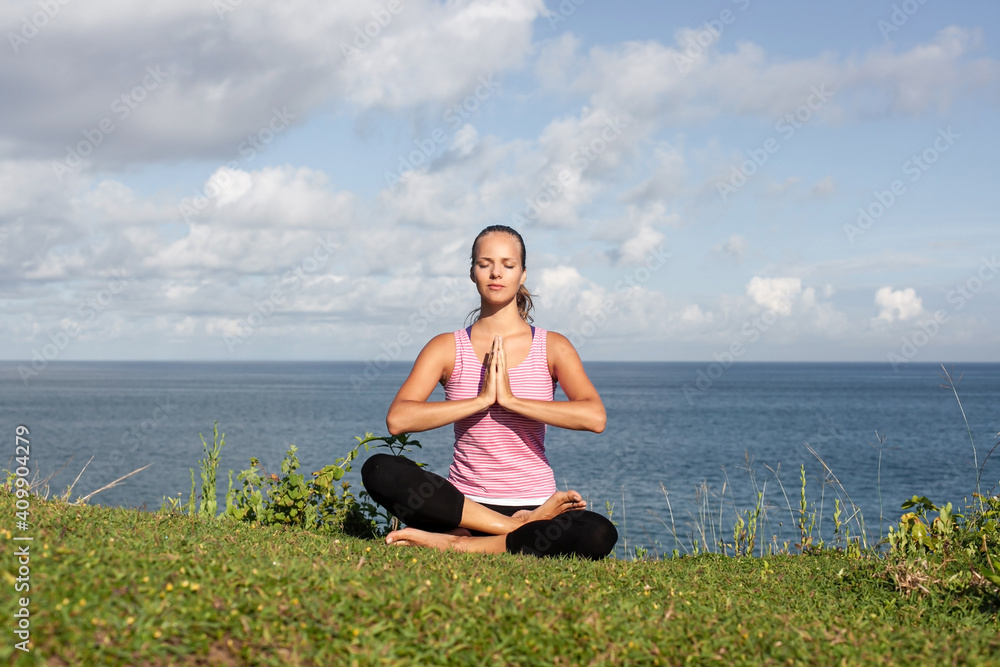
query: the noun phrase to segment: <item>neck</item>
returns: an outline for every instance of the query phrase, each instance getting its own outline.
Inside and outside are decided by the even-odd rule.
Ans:
[[[480,329],[491,335],[509,335],[515,332],[529,327],[526,321],[522,319],[517,309],[516,302],[512,302],[497,309],[490,309],[487,304],[483,304],[479,318],[475,324]]]

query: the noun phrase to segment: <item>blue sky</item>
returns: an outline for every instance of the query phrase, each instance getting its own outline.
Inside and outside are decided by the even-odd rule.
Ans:
[[[53,359],[412,359],[431,334],[458,329],[477,298],[467,275],[469,245],[480,228],[497,223],[515,225],[527,240],[529,287],[537,294],[536,325],[569,334],[585,360],[708,360],[1000,361],[1000,273],[995,190],[1000,102],[1000,7],[990,2],[672,2],[410,1],[342,3],[185,0],[123,7],[108,0],[50,6],[16,0],[0,7],[0,91],[0,330],[2,358],[44,363]]]

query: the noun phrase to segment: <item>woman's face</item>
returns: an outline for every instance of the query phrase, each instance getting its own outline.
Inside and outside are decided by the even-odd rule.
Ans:
[[[483,299],[495,303],[506,301],[514,298],[519,288],[525,281],[526,272],[521,263],[521,249],[516,239],[509,234],[494,232],[481,237],[476,248],[476,258],[469,274]]]

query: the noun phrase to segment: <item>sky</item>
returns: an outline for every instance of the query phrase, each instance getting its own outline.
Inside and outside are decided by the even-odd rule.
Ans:
[[[488,224],[508,224],[522,233],[527,247],[528,286],[535,295],[535,325],[567,335],[585,360],[769,361],[874,361],[879,362],[1000,361],[1000,245],[997,198],[1000,103],[1000,4],[983,0],[949,4],[941,0],[811,2],[736,0],[701,2],[566,0],[381,0],[361,2],[218,0],[124,3],[106,0],[4,0],[0,10],[0,359],[30,361],[37,370],[54,360],[410,360],[433,335],[460,328],[479,300],[468,275],[472,239]]]

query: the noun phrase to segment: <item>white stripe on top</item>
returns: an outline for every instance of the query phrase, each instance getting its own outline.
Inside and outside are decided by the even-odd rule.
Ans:
[[[488,409],[455,422],[455,452],[448,479],[465,495],[474,501],[502,505],[523,505],[540,504],[556,491],[554,476],[544,452],[545,424],[494,405]],[[545,329],[535,328],[529,354],[524,361],[508,370],[512,393],[519,398],[553,401],[555,383],[548,369]],[[472,399],[480,393],[486,369],[476,357],[466,329],[455,331],[456,355],[454,369],[445,387],[446,400]]]

